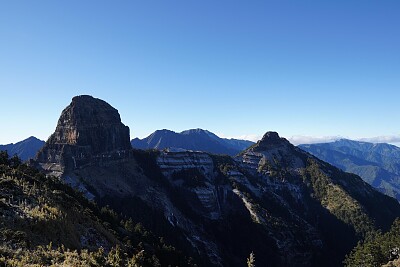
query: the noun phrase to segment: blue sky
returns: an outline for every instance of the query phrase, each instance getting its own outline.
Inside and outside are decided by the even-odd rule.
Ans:
[[[255,139],[268,130],[273,130],[297,143],[341,137],[380,140],[396,143],[400,141],[400,125],[397,120],[399,114],[400,72],[400,1],[306,1],[275,1],[175,0],[143,1],[0,1],[0,125],[0,144],[15,142],[32,135],[45,140],[54,131],[59,115],[74,95],[87,94],[104,99],[119,110],[123,122],[131,128],[131,137],[144,137],[157,129],[165,128],[177,131],[193,128],[204,128],[226,137],[244,137]]]

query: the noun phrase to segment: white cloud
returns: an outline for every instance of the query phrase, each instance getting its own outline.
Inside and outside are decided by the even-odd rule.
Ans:
[[[319,143],[332,142],[342,138],[344,137],[339,136],[311,136],[295,135],[293,136],[288,138],[284,136],[280,136],[286,138],[291,142],[291,143],[295,145],[304,144],[310,144]],[[254,134],[248,134],[235,136],[231,136],[219,133],[217,135],[222,138],[226,138],[230,139],[231,138],[245,140],[249,140],[251,141],[256,142],[261,139],[264,135]]]
[[[387,143],[396,144],[400,144],[400,135],[389,135],[385,136],[381,136],[365,138],[360,138],[356,140],[362,141],[376,143]]]
[[[321,143],[332,142],[342,138],[344,137],[338,136],[310,136],[297,135],[287,138],[291,143],[295,145],[304,144],[310,144]]]
[[[248,134],[236,136],[230,136],[223,134],[219,133],[216,135],[222,138],[226,138],[229,139],[233,138],[234,139],[247,140],[251,141],[256,142],[262,138],[262,135],[254,134]]]
[[[296,145],[303,144],[307,144],[324,143],[333,142],[343,138],[353,140],[369,142],[374,143],[387,143],[396,145],[400,147],[400,135],[390,135],[373,137],[363,138],[355,138],[339,136],[340,135],[334,136],[313,136],[299,135],[295,135],[288,138],[284,136],[283,137],[287,138],[292,144]],[[256,134],[248,134],[235,136],[231,136],[219,133],[218,136],[222,138],[226,138],[230,139],[231,138],[244,140],[248,140],[256,142],[262,138],[262,135]]]

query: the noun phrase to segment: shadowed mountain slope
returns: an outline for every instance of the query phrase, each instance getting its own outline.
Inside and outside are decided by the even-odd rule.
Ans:
[[[96,266],[164,266],[194,266],[189,263],[190,259],[174,248],[164,242],[129,217],[120,215],[108,207],[99,208],[95,203],[89,201],[80,193],[53,177],[47,177],[36,169],[22,163],[15,157],[9,158],[6,152],[0,152],[0,266]]]

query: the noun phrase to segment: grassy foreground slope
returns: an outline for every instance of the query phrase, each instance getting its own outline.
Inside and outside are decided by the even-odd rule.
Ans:
[[[173,247],[166,244],[162,238],[154,236],[151,232],[146,231],[140,223],[135,223],[129,218],[120,216],[107,207],[100,208],[86,199],[79,193],[54,178],[47,177],[35,169],[21,163],[20,159],[16,157],[9,158],[6,152],[0,151],[0,266],[169,266],[195,266],[190,258],[186,257]]]

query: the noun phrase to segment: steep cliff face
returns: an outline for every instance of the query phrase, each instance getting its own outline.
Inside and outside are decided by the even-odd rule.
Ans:
[[[187,192],[191,192],[195,199],[191,198],[191,205],[198,210],[203,210],[202,215],[210,219],[216,219],[220,217],[220,205],[217,190],[214,185],[214,164],[212,159],[208,154],[201,152],[175,152],[165,151],[160,153],[159,157],[157,159],[157,164],[165,177],[167,177],[170,183],[175,186],[179,186],[186,189]]]
[[[108,152],[118,150],[130,149],[129,128],[121,123],[120,115],[117,110],[103,100],[97,99],[87,95],[73,97],[71,104],[63,110],[58,122],[57,127],[53,135],[48,140],[47,144],[65,144],[83,147],[88,147],[93,154]]]
[[[59,174],[65,168],[75,168],[80,164],[85,164],[90,162],[91,157],[104,153],[109,153],[114,151],[131,149],[129,132],[129,128],[122,123],[118,111],[110,105],[104,101],[87,95],[73,97],[71,104],[63,110],[59,119],[55,132],[50,136],[45,145],[38,153],[37,158],[38,162],[47,164],[46,168],[51,169]]]
[[[199,253],[208,257],[213,264],[220,266],[241,266],[248,255],[252,250],[260,253],[259,260],[260,265],[268,263],[273,266],[282,261],[276,244],[266,229],[260,228],[252,214],[249,204],[242,200],[243,195],[247,196],[247,192],[243,191],[247,186],[253,190],[258,191],[251,184],[248,179],[239,169],[233,159],[227,156],[219,156],[201,152],[185,151],[181,150],[177,151],[164,150],[157,155],[155,161],[172,194],[172,204],[179,209],[196,232],[191,231],[180,223],[180,219],[176,217],[172,224],[177,228],[181,227],[184,233],[191,233],[186,237]],[[239,184],[244,187],[239,188]]]

